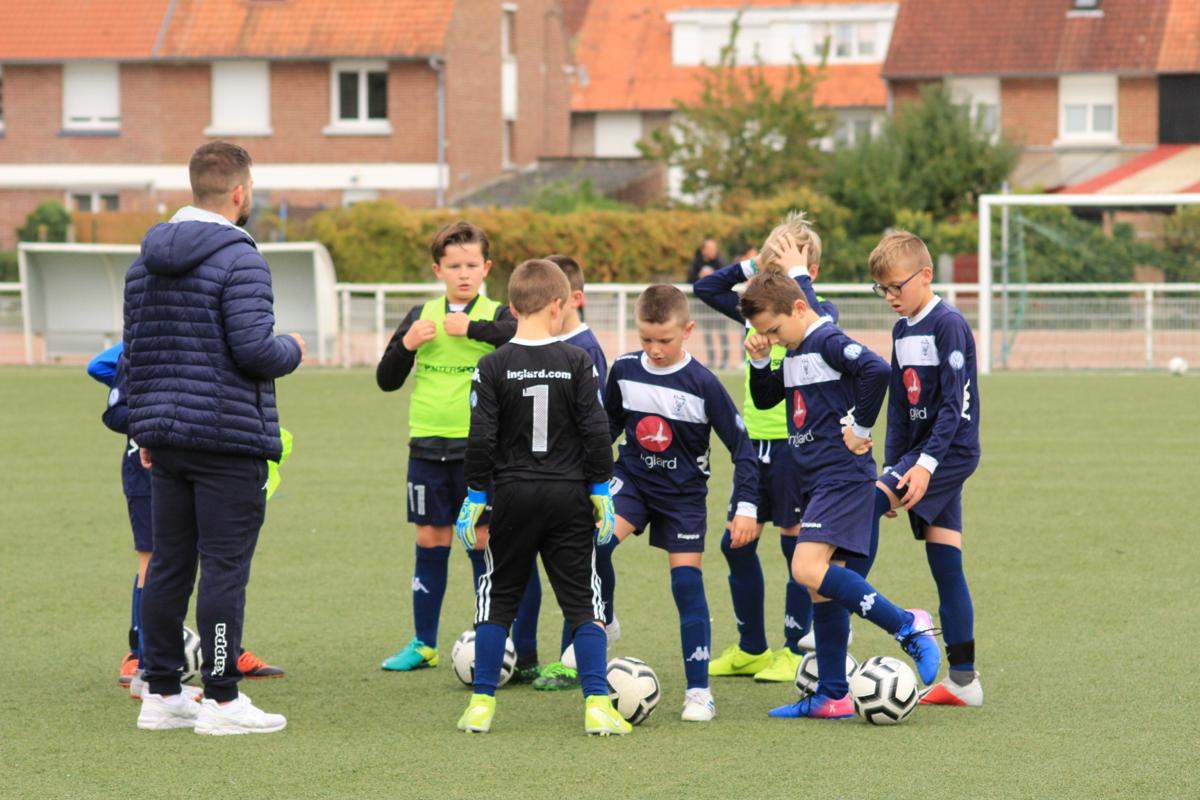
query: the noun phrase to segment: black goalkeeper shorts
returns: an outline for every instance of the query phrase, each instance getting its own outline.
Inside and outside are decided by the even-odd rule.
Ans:
[[[512,623],[539,553],[565,619],[574,627],[604,618],[599,579],[595,570],[594,521],[587,487],[581,482],[561,481],[527,482],[502,483],[494,492],[488,543],[485,553],[486,571],[479,580],[475,624],[492,623],[508,628]]]

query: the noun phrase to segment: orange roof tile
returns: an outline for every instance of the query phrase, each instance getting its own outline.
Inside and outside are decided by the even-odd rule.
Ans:
[[[12,62],[75,59],[146,59],[150,57],[161,22],[168,5],[168,0],[1,0],[0,5],[0,62]]]
[[[698,96],[700,83],[697,78],[704,68],[673,66],[671,59],[671,26],[665,16],[672,11],[700,8],[795,6],[801,4],[795,0],[761,0],[737,4],[729,0],[606,0],[590,4],[576,45],[575,62],[586,70],[586,81],[577,81],[572,92],[572,111],[663,110],[672,108],[674,100],[689,101]],[[886,86],[881,77],[881,64],[826,66],[816,92],[816,103],[836,107],[883,107],[886,103]],[[787,67],[764,66],[768,78],[782,81]],[[857,0],[822,0],[821,5],[853,2]]]
[[[1200,4],[1193,0],[1171,0],[1167,16],[1167,22],[1158,58],[1158,70],[1163,73],[1182,72],[1200,72]]]

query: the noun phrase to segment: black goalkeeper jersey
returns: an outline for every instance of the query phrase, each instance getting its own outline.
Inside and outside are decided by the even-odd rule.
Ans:
[[[613,463],[608,420],[602,405],[596,369],[586,351],[555,339],[527,340],[516,338],[480,359],[472,382],[470,431],[465,464],[468,487],[481,490],[516,481],[575,481],[593,483],[606,482],[611,478]]]

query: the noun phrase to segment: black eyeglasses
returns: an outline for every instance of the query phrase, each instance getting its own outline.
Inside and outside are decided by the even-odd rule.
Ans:
[[[898,297],[905,285],[918,275],[922,273],[920,269],[912,274],[906,279],[899,284],[883,285],[876,283],[872,283],[872,290],[875,295],[881,298],[885,298],[889,296]]]

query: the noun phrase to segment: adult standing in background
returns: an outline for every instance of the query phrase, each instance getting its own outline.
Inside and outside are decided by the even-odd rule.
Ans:
[[[220,141],[198,147],[188,164],[194,202],[148,232],[125,282],[124,333],[130,436],[140,444],[143,464],[151,469],[154,546],[142,594],[143,667],[146,684],[137,726],[146,729],[193,728],[198,734],[274,733],[287,725],[283,715],[264,713],[238,690],[243,614],[250,564],[264,516],[269,460],[279,460],[282,448],[273,380],[296,370],[307,352],[301,335],[276,336],[270,271],[251,236],[243,229],[252,206],[251,158],[243,148]],[[183,664],[182,626],[199,565],[201,573],[195,611],[203,655],[204,700],[198,704],[181,694],[179,675]]]
[[[728,367],[729,353],[729,344],[723,320],[713,319],[706,309],[697,316],[698,324],[702,328],[706,351],[705,364],[711,369],[724,369]],[[711,237],[705,239],[695,253],[688,273],[687,282],[693,285],[702,278],[725,266],[721,259],[718,242]]]

